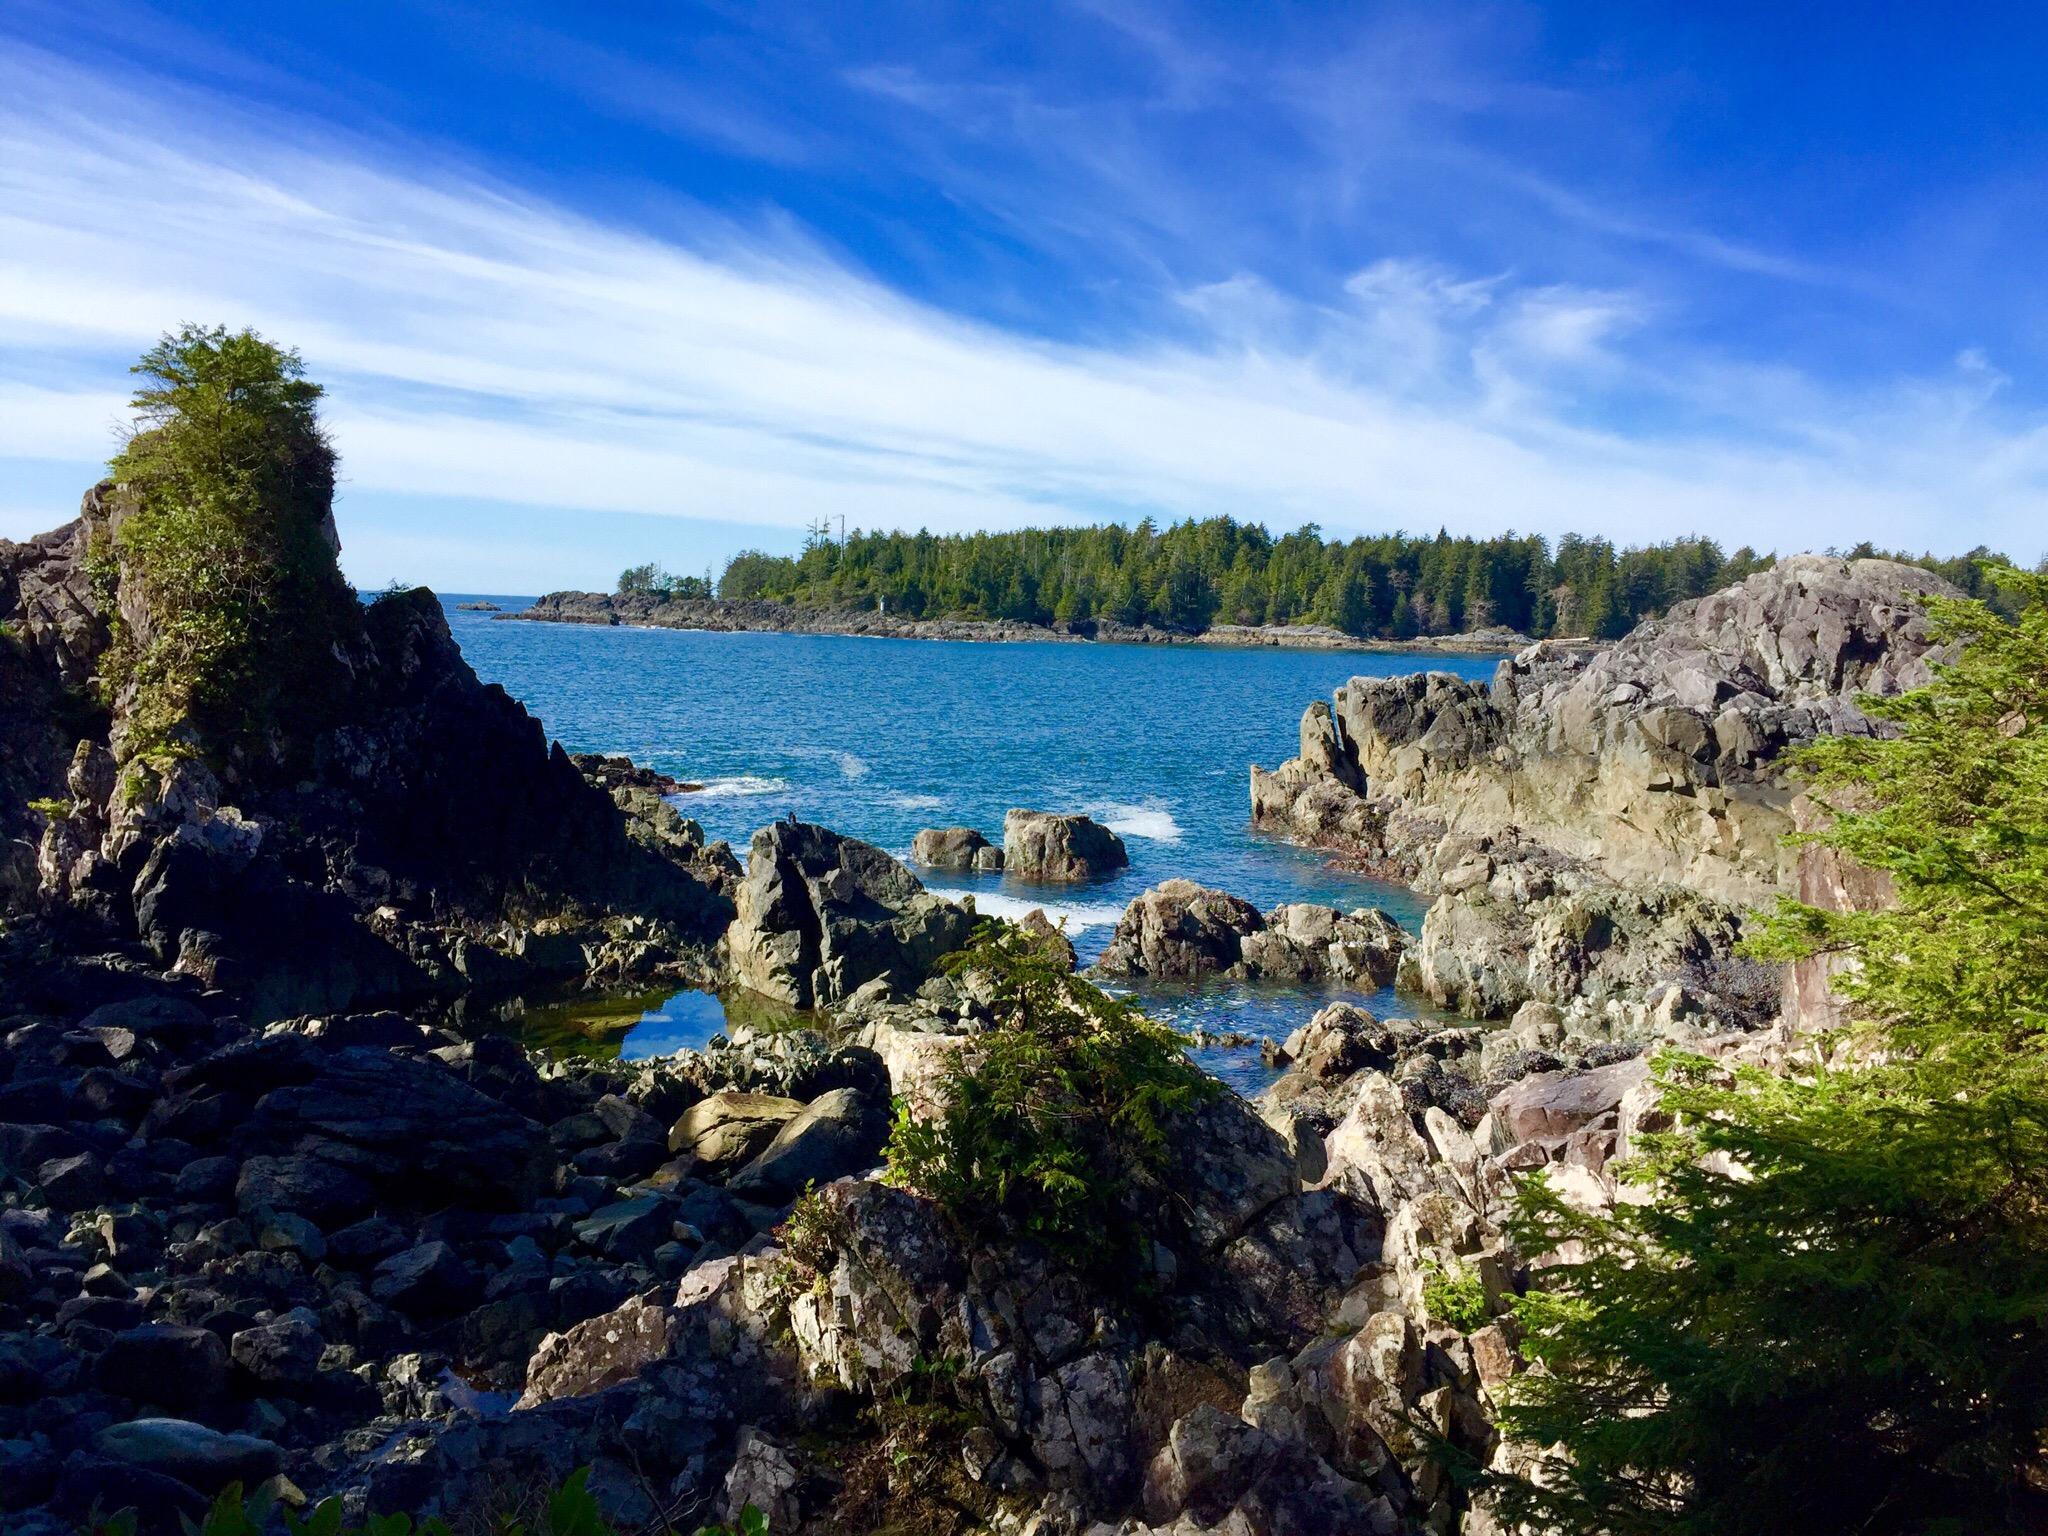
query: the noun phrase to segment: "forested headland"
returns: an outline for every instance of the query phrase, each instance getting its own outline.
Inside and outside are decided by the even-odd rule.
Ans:
[[[1313,523],[1277,539],[1261,525],[1219,517],[1168,525],[1058,527],[969,534],[858,532],[836,541],[817,528],[796,557],[743,551],[717,577],[672,577],[650,563],[623,572],[618,590],[688,599],[769,600],[816,608],[882,608],[911,619],[979,619],[1068,626],[1101,619],[1196,633],[1220,625],[1326,625],[1356,636],[1394,640],[1462,633],[1499,626],[1531,635],[1615,637],[1684,599],[1705,595],[1770,566],[1773,556],[1695,536],[1635,548],[1571,534],[1556,541],[1513,533],[1487,538],[1393,534],[1330,540]],[[1981,588],[1980,549],[1956,558],[1892,554],[1935,570],[1975,596]],[[1850,556],[1881,553],[1866,543]]]

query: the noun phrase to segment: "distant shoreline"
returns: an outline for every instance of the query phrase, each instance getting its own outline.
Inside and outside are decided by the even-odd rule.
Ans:
[[[1075,626],[1047,626],[1016,621],[952,618],[914,619],[869,609],[815,609],[764,600],[678,599],[579,592],[546,593],[526,609],[495,615],[494,620],[725,632],[753,632],[1004,643],[1062,642],[1469,655],[1508,654],[1534,643],[1530,636],[1499,628],[1451,636],[1420,636],[1406,640],[1362,638],[1320,625],[1257,626],[1219,625],[1197,634],[1102,620]]]

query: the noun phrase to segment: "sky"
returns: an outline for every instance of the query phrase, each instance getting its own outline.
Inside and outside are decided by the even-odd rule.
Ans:
[[[0,538],[63,522],[119,443],[133,359],[183,321],[249,326],[302,352],[344,465],[337,510],[351,580],[509,593],[608,585],[628,562],[714,572],[739,549],[796,550],[808,525],[949,530],[1226,514],[1281,530],[1589,533],[1633,544],[1694,533],[1777,551],[1851,545],[2048,555],[2048,12],[2025,5],[1170,4],[1163,0],[793,5],[0,0]]]

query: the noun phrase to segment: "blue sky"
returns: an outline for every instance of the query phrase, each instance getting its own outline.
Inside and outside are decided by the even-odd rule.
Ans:
[[[1183,6],[1132,0],[1010,5],[118,4],[13,0],[0,8],[0,535],[18,537],[63,520],[117,439],[129,360],[182,319],[248,324],[298,347],[324,383],[345,475],[339,512],[350,576],[504,592],[604,583],[637,558],[695,572],[746,546],[793,549],[809,520],[941,529],[1218,513],[1329,530],[1584,531],[1636,542],[1695,531],[1782,550],[1855,543],[2048,553],[2048,15],[2024,6]]]

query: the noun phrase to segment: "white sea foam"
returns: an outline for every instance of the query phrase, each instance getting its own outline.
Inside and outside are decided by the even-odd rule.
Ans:
[[[1167,843],[1179,843],[1184,833],[1169,810],[1157,804],[1099,803],[1086,808],[1089,814],[1120,835]]]
[[[789,789],[789,782],[783,778],[748,775],[736,775],[710,779],[698,790],[685,793],[678,797],[678,804],[685,805],[694,800],[750,798],[778,794]]]
[[[895,807],[906,810],[932,810],[941,808],[945,802],[941,796],[926,794],[888,793],[883,797],[886,802]]]
[[[850,752],[838,752],[833,754],[843,776],[848,779],[858,779],[864,777],[869,771],[869,766],[865,760]]]
[[[1114,925],[1123,915],[1124,908],[1120,905],[1101,903],[1064,903],[1038,900],[995,892],[933,888],[935,894],[952,899],[972,896],[978,915],[1018,920],[1034,909],[1042,910],[1055,925],[1064,922],[1069,937],[1091,928]]]

